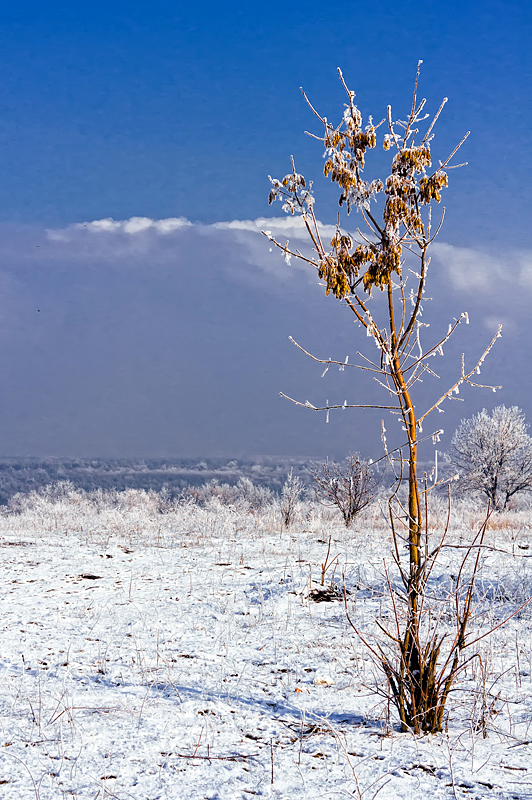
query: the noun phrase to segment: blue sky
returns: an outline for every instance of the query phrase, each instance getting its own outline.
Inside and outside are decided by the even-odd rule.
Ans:
[[[470,168],[454,175],[447,227],[459,237],[493,235],[492,228],[512,227],[512,237],[523,238],[528,218],[527,188],[530,184],[530,98],[532,15],[529,2],[403,2],[399,4],[348,1],[330,13],[325,3],[256,3],[106,2],[70,3],[46,2],[3,3],[0,25],[0,219],[60,224],[109,216],[122,219],[138,214],[154,217],[182,216],[204,222],[265,215],[266,174],[283,172],[293,151],[306,171],[320,175],[320,148],[302,134],[314,121],[298,90],[302,85],[318,107],[332,116],[344,100],[335,69],[340,65],[367,115],[384,115],[387,103],[404,108],[409,98],[418,58],[424,59],[421,89],[435,106],[444,95],[451,98],[438,132],[443,151],[470,129],[473,133],[463,152]]]
[[[400,3],[392,6],[350,1],[329,12],[327,4],[131,2],[51,2],[2,3],[0,26],[0,276],[4,290],[0,358],[10,376],[0,392],[2,455],[158,455],[279,452],[290,454],[342,453],[350,423],[329,428],[282,404],[277,395],[297,370],[299,391],[312,393],[315,381],[308,365],[288,351],[287,336],[298,331],[312,339],[320,328],[320,343],[349,349],[330,303],[306,285],[299,306],[295,281],[260,267],[264,243],[257,234],[247,241],[212,225],[229,220],[251,220],[280,212],[267,208],[268,176],[285,174],[292,153],[301,171],[315,180],[319,216],[328,223],[336,217],[336,199],[322,174],[320,145],[303,135],[315,123],[298,90],[301,85],[324,115],[339,115],[344,98],[335,70],[340,65],[366,116],[382,117],[389,101],[398,112],[408,107],[417,61],[423,59],[421,91],[434,111],[443,96],[450,97],[436,135],[435,152],[444,157],[467,129],[472,131],[462,153],[469,166],[451,174],[445,227],[441,234],[443,289],[462,306],[479,308],[478,341],[497,315],[514,320],[514,342],[500,359],[507,378],[501,402],[526,405],[526,391],[508,365],[523,356],[518,328],[527,323],[530,250],[530,159],[531,9],[527,2]],[[115,231],[103,253],[98,231],[59,242],[45,232],[105,218],[124,220],[138,216],[155,220],[184,217],[194,225],[163,240],[155,230],[139,232],[133,248]],[[478,259],[480,284],[462,286],[456,272]],[[493,401],[483,395],[460,408],[462,417]]]

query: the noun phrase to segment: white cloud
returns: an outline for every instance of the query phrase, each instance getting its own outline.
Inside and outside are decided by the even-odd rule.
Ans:
[[[64,228],[47,230],[46,235],[51,247],[60,248],[58,255],[68,256],[72,261],[94,259],[117,266],[124,265],[131,266],[134,259],[152,267],[159,263],[171,264],[186,256],[189,263],[199,262],[216,254],[223,269],[230,274],[237,274],[249,282],[264,281],[264,275],[274,277],[275,283],[288,281],[298,272],[305,271],[311,280],[315,280],[315,271],[305,262],[294,259],[290,267],[285,263],[280,252],[268,242],[261,230],[267,230],[283,244],[288,240],[293,240],[293,247],[311,257],[311,244],[303,222],[300,218],[259,218],[255,220],[236,220],[208,225],[191,222],[184,218],[172,218],[157,220],[146,217],[133,217],[127,220],[116,220],[109,218],[72,224]],[[334,226],[322,226],[323,235],[327,237],[334,233]]]
[[[185,218],[172,218],[157,220],[146,217],[135,216],[127,220],[118,221],[108,218],[81,223],[74,223],[62,229],[50,229],[46,231],[48,239],[54,241],[71,241],[81,232],[100,234],[123,233],[134,235],[151,230],[165,235],[193,225]]]
[[[309,239],[307,230],[303,219],[299,216],[294,216],[288,215],[284,217],[262,218],[258,218],[254,220],[235,220],[228,222],[215,223],[212,227],[223,230],[232,230],[247,231],[255,233],[260,233],[267,230],[275,238],[284,238],[283,244],[286,239],[300,239],[308,242]],[[326,239],[330,239],[335,234],[336,228],[332,225],[325,225],[318,221],[319,228],[321,233]]]
[[[283,239],[283,243],[288,239],[301,240],[306,243],[310,240],[303,218],[288,216],[284,217],[258,218],[254,220],[235,220],[215,223],[211,225],[195,224],[182,217],[156,220],[146,217],[136,216],[126,220],[116,220],[109,218],[72,224],[64,228],[47,230],[48,240],[59,241],[71,241],[81,233],[108,234],[116,234],[123,233],[135,235],[148,231],[164,234],[172,233],[195,226],[199,231],[206,229],[254,234],[262,236],[262,231],[267,231],[275,238]],[[334,235],[336,228],[332,225],[325,225],[319,222],[320,232],[327,241]]]
[[[482,251],[470,248],[458,247],[446,243],[438,242],[432,245],[432,253],[447,269],[452,282],[456,288],[467,290],[473,289],[485,292],[496,291],[498,281],[508,273],[509,264],[500,259],[489,255]]]
[[[522,252],[517,254],[517,262],[519,265],[520,270],[519,275],[519,282],[523,287],[532,288],[532,252]]]
[[[496,333],[499,326],[502,324],[503,334],[515,333],[518,329],[514,319],[501,315],[489,315],[484,320],[484,326],[492,336]]]
[[[265,231],[283,245],[288,239],[291,249],[298,250],[310,258],[315,256],[303,219],[288,215],[280,217],[234,220],[209,224],[193,223],[183,217],[162,219],[136,216],[126,220],[102,219],[72,224],[64,228],[46,230],[48,242],[73,260],[100,259],[116,266],[132,263],[132,259],[152,267],[163,262],[170,266],[182,257],[194,262],[213,254],[219,257],[220,267],[229,273],[242,275],[247,282],[263,281],[266,276],[273,277],[275,282],[285,283],[298,273],[305,273],[311,282],[315,282],[316,274],[310,265],[295,258],[287,265],[278,249],[261,234]],[[459,291],[479,293],[486,297],[511,289],[517,283],[527,289],[532,289],[532,252],[519,252],[502,257],[474,248],[459,247],[443,242],[435,242],[431,249],[432,256],[439,262],[453,287]],[[318,223],[325,248],[335,233],[335,226]]]
[[[160,220],[139,216],[127,220],[99,219],[44,232],[43,227],[0,225],[0,339],[10,345],[3,348],[3,370],[12,413],[3,419],[4,440],[24,449],[24,440],[18,432],[23,408],[29,436],[44,436],[39,421],[46,417],[55,440],[43,439],[42,447],[108,447],[111,440],[127,450],[140,430],[138,452],[149,452],[155,437],[159,447],[192,448],[189,429],[210,447],[243,441],[235,398],[242,398],[242,409],[257,408],[257,420],[270,419],[277,388],[304,398],[308,379],[304,359],[292,362],[285,336],[292,334],[311,350],[322,342],[324,329],[333,345],[346,340],[349,351],[353,324],[331,296],[326,300],[311,266],[292,258],[291,266],[259,231],[270,230],[280,243],[289,239],[293,248],[311,252],[301,220],[289,217],[234,220],[207,225],[174,218]],[[500,321],[505,325],[491,368],[498,367],[495,376],[485,382],[506,385],[502,401],[532,410],[526,338],[520,335],[527,327],[532,286],[532,253],[516,251],[502,257],[473,248],[459,248],[443,242],[434,244],[434,264],[427,291],[433,298],[423,317],[432,325],[426,333],[426,344],[436,343],[447,330],[447,324],[467,308],[473,325],[462,327],[439,366],[444,383],[460,369],[460,352],[479,354]],[[207,431],[204,420],[212,419],[212,396],[228,422]],[[297,440],[286,422],[280,422],[282,434],[271,442],[305,442],[305,433]],[[434,400],[429,379],[420,386],[420,406]],[[344,435],[338,427],[334,445],[341,449]],[[375,292],[372,302],[380,308],[384,298]],[[353,349],[371,343],[354,338]],[[335,230],[331,225],[325,229],[323,242]],[[450,409],[451,427],[460,412]],[[270,428],[261,439],[269,447]],[[252,435],[263,426],[253,421]],[[79,431],[91,431],[83,440]]]

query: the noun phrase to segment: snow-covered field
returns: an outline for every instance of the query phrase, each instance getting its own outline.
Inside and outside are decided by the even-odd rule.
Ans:
[[[373,690],[383,680],[347,621],[342,601],[318,603],[308,599],[332,534],[332,555],[339,554],[338,576],[344,572],[351,615],[366,632],[375,631],[375,619],[388,617],[382,558],[389,560],[388,528],[376,505],[349,532],[332,511],[306,503],[292,531],[283,530],[275,506],[256,512],[219,505],[162,508],[156,496],[134,491],[105,496],[66,491],[31,497],[0,517],[2,576],[0,675],[0,796],[6,800],[77,798],[244,800],[251,797],[331,800],[335,798],[532,798],[532,613],[526,610],[477,644],[481,659],[473,659],[449,704],[449,718],[442,734],[417,738],[399,731],[393,707]],[[527,525],[528,513],[497,515],[488,539],[500,549],[485,555],[475,627],[484,632],[523,602],[532,586],[532,537]],[[453,509],[452,536],[467,540],[481,519],[481,512],[461,504]],[[453,564],[446,562],[435,579],[444,581]]]

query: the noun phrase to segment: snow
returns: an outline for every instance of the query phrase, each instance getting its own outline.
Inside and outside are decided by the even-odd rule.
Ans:
[[[22,502],[17,512],[0,515],[0,550],[3,574],[0,665],[0,795],[6,800],[80,798],[241,800],[251,797],[316,800],[339,798],[532,798],[532,623],[525,613],[479,643],[483,669],[475,659],[451,703],[445,733],[418,738],[400,732],[392,708],[374,693],[382,680],[365,649],[348,625],[342,602],[314,603],[307,596],[313,578],[318,579],[329,533],[348,587],[350,613],[365,630],[387,613],[382,592],[382,559],[389,552],[388,531],[379,507],[370,508],[355,530],[346,530],[332,510],[302,504],[296,526],[283,531],[275,506],[258,512],[219,505],[163,508],[154,495],[131,491],[110,496],[69,491],[62,496],[34,497]],[[499,515],[491,536],[510,553],[487,555],[482,626],[508,612],[532,585],[528,554],[532,538],[523,513]],[[477,526],[482,514],[471,510],[453,514],[453,526],[461,536]],[[452,552],[434,583],[448,581]]]

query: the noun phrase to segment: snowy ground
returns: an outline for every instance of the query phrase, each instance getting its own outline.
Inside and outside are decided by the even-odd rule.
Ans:
[[[339,798],[532,798],[532,614],[524,612],[478,644],[485,676],[475,659],[449,705],[450,717],[443,734],[418,738],[399,732],[393,709],[373,691],[382,680],[350,627],[341,602],[316,603],[307,599],[311,579],[318,579],[329,533],[349,590],[351,614],[368,631],[388,613],[383,588],[382,560],[389,552],[388,534],[376,508],[351,532],[329,513],[314,509],[288,532],[281,530],[275,509],[256,514],[222,507],[207,509],[191,506],[159,514],[155,500],[140,492],[128,492],[112,501],[71,493],[62,498],[35,498],[0,519],[2,574],[0,677],[0,796],[6,800],[71,798],[200,799],[238,800],[253,797],[316,800]],[[532,584],[532,539],[522,513],[498,518],[490,540],[510,555],[494,552],[486,558],[480,631],[499,621],[525,597]],[[470,510],[452,523],[466,537],[481,518]]]

